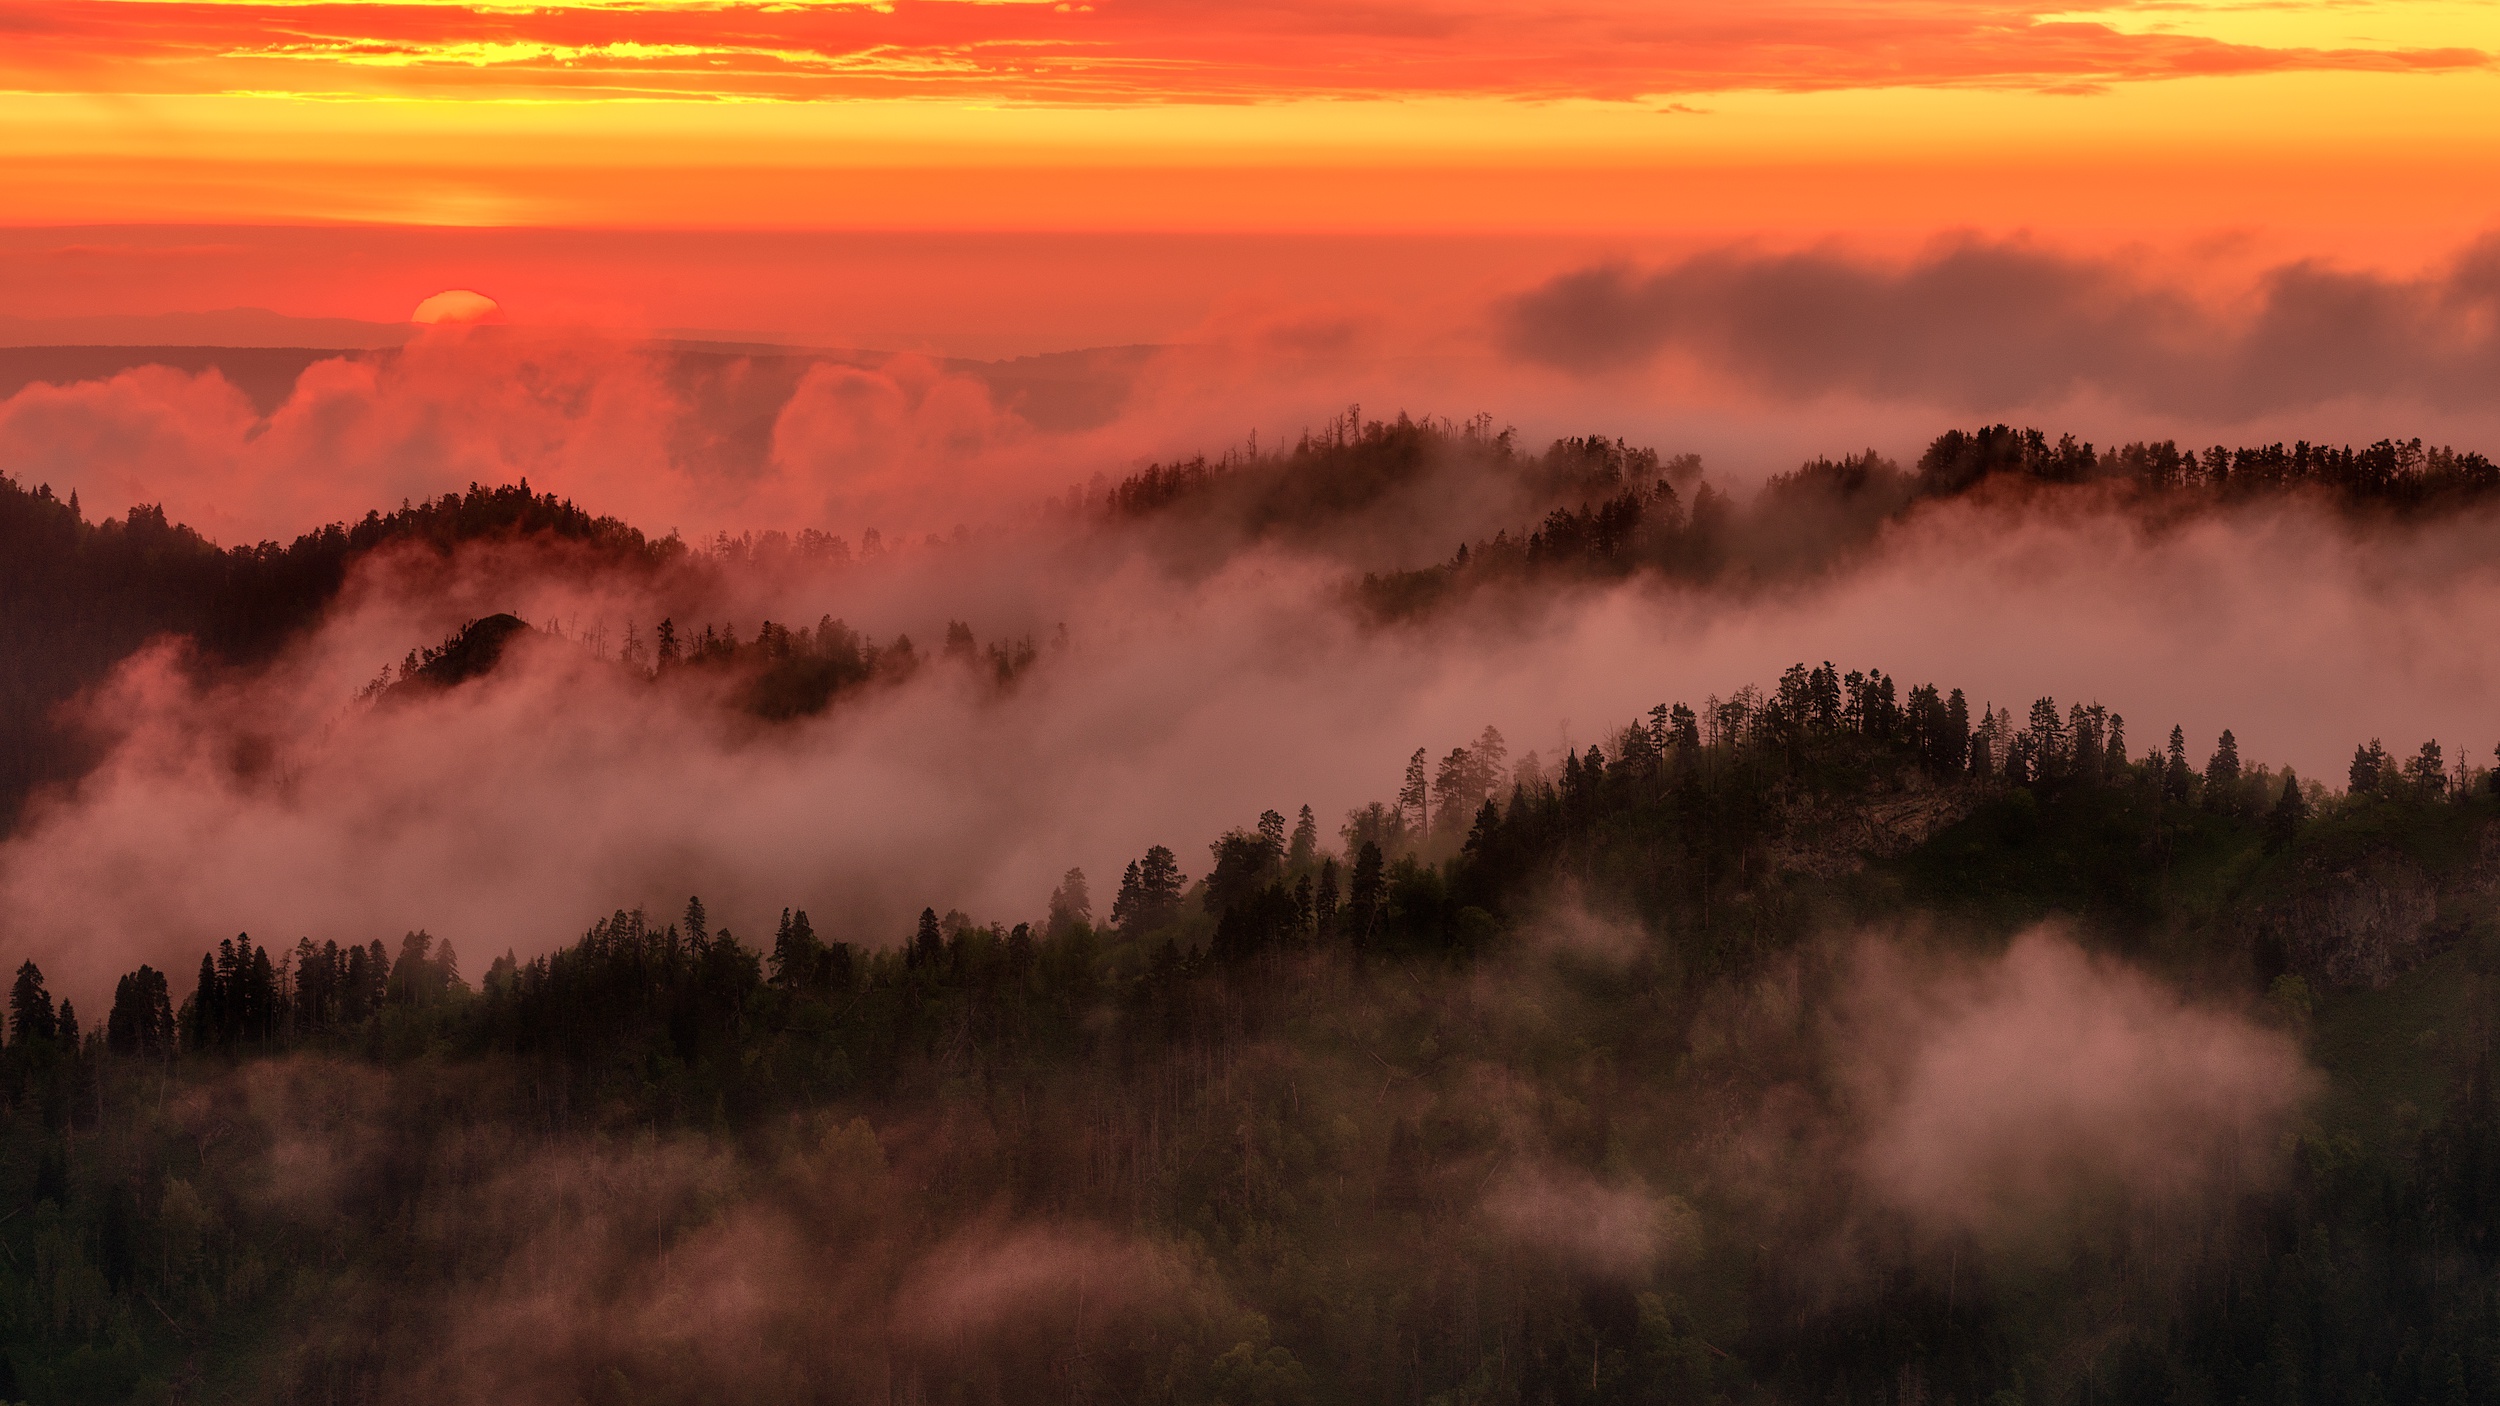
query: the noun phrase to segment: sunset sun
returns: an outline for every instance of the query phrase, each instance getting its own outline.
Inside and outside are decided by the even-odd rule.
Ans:
[[[409,316],[409,322],[426,325],[471,325],[499,323],[504,320],[502,310],[494,300],[482,294],[464,289],[451,289],[429,296],[419,303]]]

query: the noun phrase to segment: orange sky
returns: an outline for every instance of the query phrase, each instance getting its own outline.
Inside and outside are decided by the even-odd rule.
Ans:
[[[1579,0],[1338,0],[809,3],[269,3],[265,0],[8,0],[0,15],[0,180],[12,224],[177,220],[783,227],[1541,229],[1965,222],[2008,208],[2021,220],[2116,224],[2334,222],[2317,206],[2349,203],[2340,181],[2407,204],[2406,221],[2470,227],[2487,219],[2500,113],[2500,12],[2488,0],[2160,1],[2068,11],[2004,0]]]
[[[892,0],[288,3],[284,0],[0,0],[0,224],[843,231],[1093,231],[1561,238],[1636,256],[1729,237],[1909,244],[1949,229],[2016,234],[2072,245],[2242,243],[2251,255],[2423,264],[2500,221],[2500,2],[2477,0],[2147,0],[2071,10],[2003,0],[1111,0]],[[0,314],[59,313],[50,267],[22,263],[0,286]],[[245,278],[172,307],[287,300]],[[397,317],[390,291],[288,310]],[[659,241],[643,275],[661,281],[687,250]],[[128,310],[110,288],[89,284],[95,310]],[[16,246],[54,250],[112,239],[76,236]]]

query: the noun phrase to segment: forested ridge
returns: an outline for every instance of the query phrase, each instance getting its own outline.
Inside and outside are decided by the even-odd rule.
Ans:
[[[1489,584],[1648,572],[1694,584],[1738,584],[1823,569],[1914,504],[2011,482],[2049,486],[2108,485],[2167,508],[2309,492],[2356,510],[2424,515],[2485,502],[2500,478],[2484,455],[2403,440],[2356,448],[2301,444],[2183,450],[2167,440],[2106,449],[2002,425],[1939,435],[1910,472],[1873,452],[1806,463],[1741,504],[1705,481],[1699,456],[1661,454],[1598,435],[1565,438],[1531,454],[1489,419],[1365,421],[1356,407],[1287,448],[1155,464],[1115,481],[1103,475],[1058,499],[1063,518],[1079,525],[1174,533],[1174,561],[1220,562],[1226,546],[1274,540],[1325,554],[1377,536],[1385,519],[1435,496],[1514,501],[1531,517],[1466,544],[1440,564],[1359,574],[1351,593],[1379,619],[1414,616]],[[582,569],[648,572],[691,563],[844,565],[894,550],[868,527],[857,542],[813,528],[716,536],[704,544],[657,538],[523,483],[468,490],[322,527],[294,539],[220,548],[150,505],[95,522],[44,483],[29,487],[0,468],[0,654],[13,662],[0,679],[0,830],[11,824],[34,787],[75,779],[92,758],[83,738],[56,710],[152,638],[183,638],[206,669],[261,663],[323,615],[361,557],[411,547],[446,555],[464,544],[524,541],[558,549]],[[690,623],[675,647],[690,658],[770,663],[776,675],[750,694],[760,715],[783,718],[818,711],[842,688],[870,676],[820,630],[761,622],[744,641],[731,623]],[[1030,641],[995,641],[993,663],[1010,676],[1034,655]],[[616,640],[656,665],[668,641]]]
[[[698,897],[502,946],[462,931],[238,933],[172,970],[129,970],[100,1009],[55,999],[35,962],[16,968],[0,1072],[0,1401],[716,1401],[1392,1403],[2500,1402],[2500,1124],[2492,1088],[2500,924],[2500,793],[2479,742],[2359,739],[2343,776],[2309,779],[2086,700],[1997,701],[1871,669],[1807,663],[1730,696],[1667,701],[1548,756],[1485,729],[1378,761],[1394,793],[1337,817],[1284,797],[1220,836],[1169,836],[1112,874],[1067,870],[1041,913],[925,911],[893,932],[794,902],[761,930],[729,932]],[[2494,475],[2481,456],[2389,441],[2365,449],[2094,447],[2004,426],[1944,434],[1907,470],[1873,453],[1810,462],[1741,503],[1704,481],[1699,462],[1592,435],[1525,452],[1489,424],[1346,418],[1289,447],[1154,467],[1069,492],[1055,521],[1201,557],[1264,540],[1335,552],[1419,498],[1492,482],[1519,519],[1418,570],[1345,569],[1346,595],[1377,624],[1462,606],[1473,591],[1635,576],[1730,590],[1825,569],[1919,506],[1967,495],[2074,494],[2110,511],[2177,514],[2296,494],[2370,521],[2483,503]],[[2014,1227],[1920,1217],[1869,1188],[1856,1148],[1870,1104],[1849,1022],[1877,960],[1985,964],[2045,932],[2296,1051],[2322,1082],[2212,1183],[2178,1165],[2033,1201]],[[108,522],[0,477],[0,623],[10,647],[0,807],[85,765],[48,710],[153,636],[190,637],[200,670],[251,668],[319,619],[363,554],[509,543],[597,572],[652,573],[793,560],[837,572],[889,549],[814,532],[661,542],[522,485],[456,494],[278,544],[222,550],[146,508]],[[620,633],[490,614],[375,677],[362,706],[418,706],[552,635],[657,689],[695,679],[763,723],[812,715],[934,665],[1010,691],[1061,639],[870,636],[827,613],[814,623],[661,618]]]
[[[161,506],[136,506],[119,518],[89,521],[75,498],[57,498],[47,483],[28,486],[0,471],[0,654],[9,664],[0,674],[0,831],[6,831],[33,786],[73,778],[89,759],[79,734],[56,719],[54,709],[152,638],[171,636],[189,640],[210,667],[249,665],[267,658],[331,606],[355,560],[390,545],[414,545],[446,553],[459,544],[502,538],[567,544],[603,567],[655,566],[683,548],[673,539],[655,542],[614,518],[598,517],[523,483],[468,491],[320,527],[284,545],[270,541],[221,549],[187,526],[169,522]]]
[[[1399,794],[1329,824],[1274,809],[1211,842],[1200,866],[1156,846],[1100,888],[1075,870],[1027,921],[925,911],[911,932],[839,933],[786,909],[770,935],[717,928],[698,897],[670,915],[618,911],[542,958],[456,950],[456,935],[223,941],[191,970],[125,975],[102,1022],[52,1000],[32,963],[13,984],[0,1155],[0,1330],[15,1394],[34,1400],[385,1400],[449,1392],[588,1400],[1693,1401],[2485,1400],[2500,1397],[2500,1282],[2486,1209],[2500,1161],[2492,1098],[2494,775],[2429,743],[2407,757],[2365,742],[2336,791],[2158,731],[2139,749],[2105,708],[2040,699],[2022,716],[1881,673],[1800,665],[1768,689],[1658,708],[1557,759],[1514,754],[1495,730],[1408,757]],[[1771,1097],[1842,1100],[1815,1076],[1813,1023],[1745,1017],[1747,1001],[1828,1000],[1849,969],[1825,934],[1913,920],[1971,951],[2060,913],[2091,943],[2254,1011],[2326,1062],[2333,1081],[2286,1153],[2295,1174],[2200,1208],[2142,1191],[2094,1209],[2046,1256],[1963,1236],[1942,1254],[1903,1249],[1844,1178],[1814,1173],[1769,1204],[1728,1173],[1721,1152]],[[2435,897],[2409,933],[2315,924],[2313,901],[2403,873]],[[1633,1186],[1647,1210],[1597,1237],[1559,1228],[1616,1207]],[[980,1290],[930,1276],[961,1259]]]

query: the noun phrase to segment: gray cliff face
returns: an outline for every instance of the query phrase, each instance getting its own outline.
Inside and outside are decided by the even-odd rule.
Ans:
[[[1987,793],[1971,784],[1940,784],[1915,776],[1898,790],[1844,804],[1793,803],[1783,808],[1782,834],[1769,848],[1772,867],[1830,878],[1860,870],[1869,859],[1893,858],[1908,852],[1970,813]]]
[[[2385,852],[2357,863],[2305,872],[2294,895],[2267,905],[2255,915],[2256,931],[2279,942],[2288,968],[2326,985],[2381,987],[2447,948],[2463,934],[2467,922],[2453,915],[2457,906],[2482,904],[2500,895],[2500,827],[2488,827],[2477,837],[2471,859],[2451,872],[2435,876],[2411,859]]]
[[[2260,921],[2281,942],[2288,967],[2314,981],[2333,986],[2381,987],[2436,953],[2444,943],[2436,925],[2440,892],[2427,875],[2406,860],[2388,858],[2354,869],[2319,876],[2303,893],[2270,909]]]

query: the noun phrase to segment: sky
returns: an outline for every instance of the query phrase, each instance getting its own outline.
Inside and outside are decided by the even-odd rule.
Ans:
[[[618,0],[589,3],[302,3],[298,0],[10,0],[0,11],[0,216],[10,265],[0,313],[53,315],[265,306],[290,315],[393,320],[464,272],[519,316],[818,337],[864,333],[989,350],[1178,337],[1208,314],[1209,290],[1391,296],[1606,256],[1655,259],[1736,239],[1904,250],[1947,230],[2023,236],[2086,252],[2138,245],[2244,265],[2306,257],[2398,270],[2434,263],[2495,222],[2500,9],[2488,0],[2154,0],[2075,10],[1997,0],[1585,0],[1561,5],[1485,0],[1022,3]],[[756,248],[762,234],[887,236],[857,263],[866,295],[803,277],[787,299],[793,246]],[[930,291],[932,315],[833,316],[822,300]],[[521,232],[592,234],[589,283]],[[982,235],[972,290],[955,289],[946,252]],[[1072,286],[1113,306],[1072,312]]]

